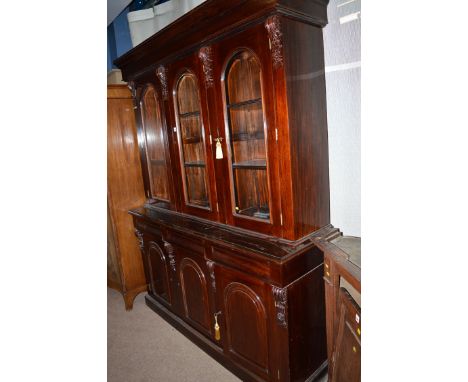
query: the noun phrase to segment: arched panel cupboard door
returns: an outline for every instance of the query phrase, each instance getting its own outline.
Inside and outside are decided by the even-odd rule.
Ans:
[[[149,289],[150,293],[161,299],[166,303],[171,305],[172,301],[170,282],[169,266],[167,256],[166,254],[157,242],[153,240],[150,240],[145,243],[145,251],[147,267],[147,273]]]
[[[138,109],[137,117],[139,128],[138,138],[142,163],[147,203],[153,206],[172,209],[175,209],[175,198],[172,174],[171,161],[166,119],[164,113],[163,96],[159,90],[160,86],[153,83],[147,82],[139,86],[136,94]]]
[[[229,224],[273,235],[281,235],[282,219],[280,205],[277,134],[275,111],[271,56],[267,30],[260,24],[223,41],[216,46],[220,64],[216,75],[219,79],[219,125],[223,127],[223,144],[225,179],[228,184],[226,199],[226,219]]]
[[[266,285],[261,281],[248,276],[241,272],[216,264],[216,286],[217,302],[220,309],[218,318],[221,328],[221,339],[226,355],[231,358],[234,362],[264,380],[271,380],[270,363],[269,325],[267,309]]]
[[[201,71],[198,57],[195,53],[168,66],[169,74],[169,85],[171,92],[170,100],[173,125],[171,129],[172,141],[177,143],[175,153],[178,158],[176,169],[180,193],[180,204],[183,212],[212,220],[218,220],[219,208],[217,199],[212,146],[213,140],[210,125],[209,111],[207,106],[205,81]]]

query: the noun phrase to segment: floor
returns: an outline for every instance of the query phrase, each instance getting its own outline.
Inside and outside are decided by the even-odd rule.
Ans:
[[[205,382],[235,382],[240,380],[187,339],[146,306],[144,300],[144,294],[140,294],[135,300],[133,311],[125,312],[123,300],[120,293],[108,288],[108,382]],[[317,382],[326,382],[328,378],[324,377]]]

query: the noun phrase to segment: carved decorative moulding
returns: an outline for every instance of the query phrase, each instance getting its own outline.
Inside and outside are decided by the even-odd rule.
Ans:
[[[168,254],[169,260],[170,265],[172,270],[175,272],[176,270],[176,264],[174,252],[174,248],[173,247],[170,243],[163,240],[165,249],[167,254]]]
[[[265,27],[268,33],[271,46],[270,47],[272,54],[273,67],[278,68],[282,66],[284,61],[283,58],[283,54],[282,50],[283,46],[282,35],[280,21],[280,17],[277,15],[273,15],[268,18],[265,23]]]
[[[140,249],[143,251],[144,250],[143,233],[137,229],[135,229],[135,235],[136,235],[139,242]]]
[[[214,86],[213,67],[213,51],[211,46],[207,46],[201,48],[199,52],[199,57],[202,63],[202,67],[204,75],[205,84],[207,88]]]
[[[159,66],[156,71],[156,74],[159,80],[160,80],[162,92],[163,99],[166,100],[168,99],[168,94],[167,75],[167,69],[163,66]]]
[[[216,283],[214,271],[214,262],[209,260],[209,261],[206,262],[209,272],[211,280],[211,284],[214,291],[216,290]]]
[[[135,100],[136,94],[136,87],[134,81],[129,81],[127,85],[131,92],[132,98],[134,98]]]
[[[287,328],[287,318],[286,314],[287,298],[287,288],[280,288],[273,286],[272,288],[276,311],[276,315],[277,323],[281,326]]]

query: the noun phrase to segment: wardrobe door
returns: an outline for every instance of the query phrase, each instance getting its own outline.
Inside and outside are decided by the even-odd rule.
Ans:
[[[209,121],[209,112],[206,101],[206,94],[203,82],[200,78],[199,62],[197,56],[193,54],[172,64],[169,69],[169,75],[172,87],[172,108],[174,125],[172,137],[177,144],[177,155],[179,160],[178,175],[181,198],[181,204],[183,212],[218,221],[218,209],[211,143],[212,139]]]
[[[220,87],[224,130],[224,148],[226,155],[226,179],[229,183],[226,217],[230,224],[270,234],[279,234],[281,230],[281,216],[279,198],[279,183],[276,140],[277,134],[274,115],[272,74],[270,53],[267,33],[263,25],[259,25],[223,41],[218,47],[220,60],[222,64],[219,75],[221,79]]]
[[[140,89],[139,108],[140,113],[139,117],[140,127],[139,141],[143,167],[145,168],[145,180],[146,192],[149,203],[158,207],[169,208],[174,208],[170,154],[168,142],[166,122],[164,116],[161,96],[153,84],[147,84]]]

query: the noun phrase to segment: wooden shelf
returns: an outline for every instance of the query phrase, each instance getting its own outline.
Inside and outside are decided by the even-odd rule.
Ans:
[[[187,137],[182,139],[184,145],[185,144],[191,144],[198,143],[202,142],[202,137],[200,136],[190,136],[192,137]]]
[[[210,202],[206,199],[204,200],[191,200],[189,204],[194,205],[200,207],[206,208],[210,206],[209,203]]]
[[[185,118],[197,116],[200,116],[200,112],[198,111],[193,111],[195,112],[190,112],[179,114],[180,119],[181,118]]]
[[[258,140],[263,140],[265,136],[264,135],[264,130],[260,130],[253,133],[233,133],[231,138],[233,142],[239,141]]]
[[[192,162],[186,162],[184,163],[184,167],[199,167],[204,168],[206,166],[205,162],[201,161],[194,161]]]
[[[259,169],[263,170],[266,169],[266,160],[264,159],[256,159],[254,160],[245,161],[241,162],[233,163],[232,166],[235,169]]]
[[[262,99],[261,98],[257,98],[255,99],[249,100],[236,103],[232,103],[227,105],[227,107],[231,109],[234,108],[241,108],[241,107],[253,104],[261,103]]]
[[[158,166],[164,165],[164,166],[166,165],[166,161],[165,160],[151,159],[150,158],[150,163],[153,165],[160,165]]]
[[[237,214],[249,216],[258,218],[263,219],[267,219],[267,221],[270,217],[269,207],[251,207],[246,209],[235,211],[238,213]]]

